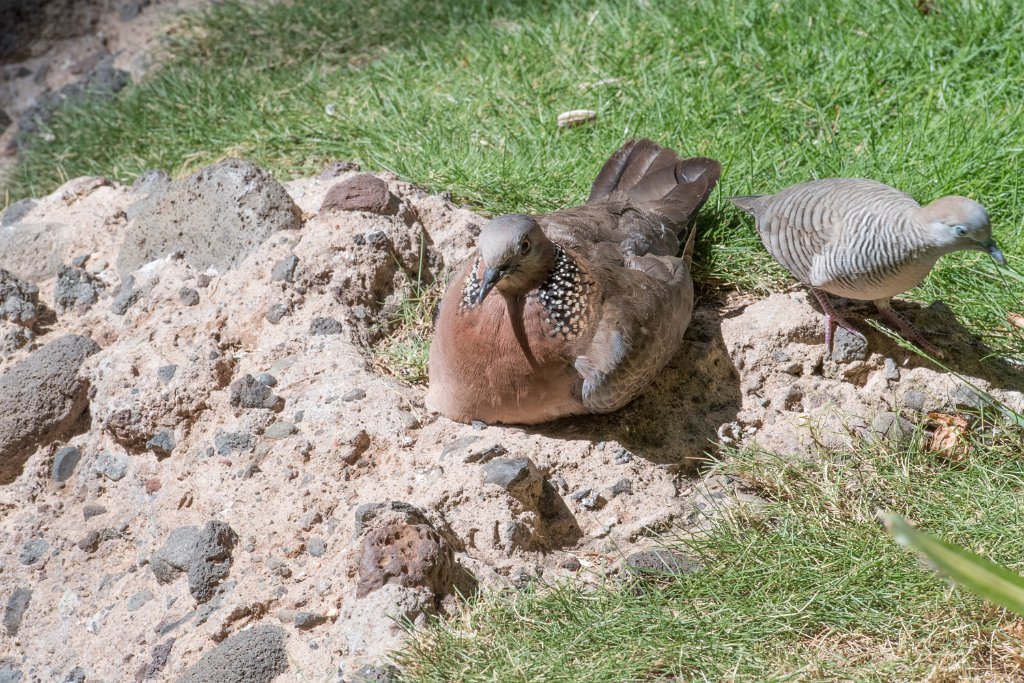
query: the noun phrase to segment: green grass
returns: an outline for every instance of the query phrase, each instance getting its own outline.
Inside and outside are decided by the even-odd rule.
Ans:
[[[181,176],[227,155],[246,156],[283,177],[314,174],[330,159],[353,159],[369,170],[387,169],[489,214],[556,209],[582,201],[602,161],[628,137],[648,136],[683,153],[716,156],[724,165],[723,181],[699,219],[697,277],[706,290],[733,287],[759,294],[785,287],[788,280],[760,246],[748,220],[725,200],[731,194],[767,192],[813,177],[860,176],[886,181],[925,202],[947,192],[969,195],[986,205],[1012,268],[1000,270],[979,253],[947,256],[911,298],[946,301],[971,330],[1002,354],[1022,357],[1022,330],[1006,325],[1006,312],[1024,312],[1024,162],[1024,11],[1017,0],[938,1],[939,12],[923,17],[909,0],[780,0],[429,2],[286,1],[271,5],[227,0],[188,22],[170,63],[108,104],[65,110],[22,158],[8,196],[41,195],[73,175],[102,174],[124,181],[153,166]],[[906,516],[928,531],[1020,570],[1024,551],[1024,473],[1019,436],[985,428],[970,459],[952,464],[911,443],[901,448],[870,446],[796,465],[757,452],[738,452],[716,467],[747,480],[773,502],[770,508],[733,517],[709,538],[680,540],[707,563],[705,571],[670,582],[601,582],[591,591],[561,585],[483,597],[457,622],[428,629],[400,655],[408,679],[417,681],[908,680],[1010,679],[1021,658],[1021,624],[936,577],[890,539],[874,516],[878,506]],[[396,311],[397,329],[376,350],[379,367],[412,382],[423,378],[432,292],[418,286]],[[597,110],[597,122],[566,131],[555,127],[556,114],[577,107]]]
[[[397,0],[372,3],[295,0],[272,5],[229,0],[189,23],[176,50],[177,59],[109,105],[89,106],[61,115],[51,126],[52,142],[38,140],[21,161],[10,197],[47,192],[67,177],[98,172],[124,181],[152,166],[182,175],[226,155],[244,155],[283,176],[315,173],[330,158],[356,159],[370,169],[389,169],[432,189],[451,189],[457,199],[488,213],[549,210],[581,201],[603,160],[627,137],[645,135],[685,153],[712,155],[725,163],[723,182],[703,215],[697,277],[703,282],[765,292],[788,282],[760,246],[749,223],[724,200],[727,195],[769,191],[816,176],[868,176],[893,184],[923,200],[955,191],[985,203],[1013,268],[1022,258],[1024,99],[1019,96],[1024,65],[1024,16],[1015,0],[940,2],[939,12],[923,17],[908,0],[836,1],[695,0],[690,2],[414,2]],[[910,295],[928,301],[940,297],[996,348],[1013,354],[1022,339],[1005,324],[1005,312],[1021,309],[1022,281],[1000,273],[982,254],[945,257],[927,283]],[[596,124],[562,131],[554,123],[559,111],[588,107],[600,112]]]
[[[875,515],[879,507],[899,512],[933,534],[964,545],[1019,570],[1024,562],[1024,465],[1019,458],[1018,438],[987,437],[964,463],[956,465],[923,451],[919,443],[865,446],[853,452],[822,452],[817,459],[794,464],[756,450],[736,453],[718,468],[751,483],[771,505],[733,514],[717,532],[705,538],[679,541],[707,564],[703,571],[664,583],[635,580],[620,588],[608,579],[590,593],[564,586],[486,597],[459,622],[435,627],[403,653],[399,662],[413,681],[644,681],[699,680],[784,681],[854,680],[863,681],[925,680],[933,669],[955,676],[927,680],[962,680],[1019,667],[1023,646],[1019,634],[1000,647],[1000,630],[1020,628],[1016,618],[985,604],[966,590],[954,590],[892,540]]]

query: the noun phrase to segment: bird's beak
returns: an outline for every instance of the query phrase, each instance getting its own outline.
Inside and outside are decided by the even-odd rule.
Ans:
[[[996,263],[1001,266],[1006,266],[1006,260],[1004,255],[994,240],[990,238],[980,243],[983,250],[987,252]]]
[[[483,279],[476,302],[478,306],[485,298],[498,281],[504,276],[504,272],[497,268],[489,268],[484,271]]]

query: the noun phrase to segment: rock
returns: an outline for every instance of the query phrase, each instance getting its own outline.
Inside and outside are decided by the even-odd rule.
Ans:
[[[913,434],[915,429],[913,423],[906,419],[899,416],[895,413],[891,412],[882,412],[874,417],[871,424],[871,431],[874,436],[882,439],[900,441],[907,439]]]
[[[38,203],[35,199],[25,198],[10,205],[2,212],[0,212],[0,227],[4,227],[16,224],[36,207]]]
[[[353,171],[359,171],[361,166],[357,163],[346,161],[335,161],[326,165],[319,177],[320,180],[329,180],[337,177],[343,173]]]
[[[619,478],[609,489],[610,496],[614,498],[616,496],[622,494],[632,494],[633,490],[632,481],[628,478]]]
[[[264,385],[269,387],[273,387],[277,385],[277,379],[272,375],[268,373],[260,373],[256,378],[258,382]]]
[[[867,343],[865,339],[855,335],[844,328],[837,326],[833,335],[833,346],[831,354],[831,360],[837,363],[848,363],[856,361],[864,361],[867,357]]]
[[[173,432],[169,430],[163,430],[153,436],[150,440],[146,442],[146,447],[155,453],[159,459],[169,457],[172,453],[176,444]]]
[[[307,552],[314,557],[321,557],[326,553],[327,545],[323,538],[316,537],[312,537],[307,540],[306,545]]]
[[[327,191],[319,211],[361,211],[378,214],[393,213],[390,209],[391,199],[387,184],[382,180],[370,174],[359,174],[346,179],[336,184]]]
[[[497,485],[514,495],[526,487],[530,487],[540,480],[540,474],[529,458],[494,458],[483,464],[484,483]],[[532,493],[539,494],[539,490]]]
[[[618,465],[627,464],[633,460],[633,455],[627,450],[623,448],[619,448],[614,457],[613,462]]]
[[[126,605],[127,610],[130,612],[136,611],[154,598],[153,592],[149,590],[143,590],[136,593],[129,598]]]
[[[162,486],[161,480],[158,478],[149,478],[145,480],[144,485],[145,492],[148,494],[152,494],[160,490]]]
[[[215,434],[214,441],[214,445],[218,454],[223,455],[227,455],[237,452],[246,452],[251,450],[255,445],[255,437],[247,433],[228,433],[219,431]]]
[[[32,327],[41,314],[38,301],[38,288],[34,285],[19,278],[9,271],[0,268],[0,318],[28,328]]]
[[[150,662],[144,665],[136,672],[135,679],[136,683],[152,679],[158,675],[165,667],[171,651],[175,642],[175,638],[171,638],[155,646],[152,651]]]
[[[214,594],[218,583],[227,576],[233,561],[232,552],[238,539],[237,534],[225,522],[211,521],[206,525],[197,542],[188,572],[189,589],[194,598],[201,603],[208,601]]]
[[[355,521],[355,529],[354,534],[357,538],[371,522],[392,513],[409,524],[431,524],[422,510],[408,503],[400,501],[389,501],[385,503],[372,502],[359,504],[354,511]]]
[[[32,595],[32,591],[26,588],[18,587],[13,591],[8,599],[4,613],[3,622],[5,628],[8,634],[12,638],[17,635],[19,629],[24,615],[30,603]]]
[[[575,556],[569,555],[559,562],[559,567],[573,572],[578,571],[583,567],[579,559]]]
[[[71,477],[81,458],[81,453],[79,449],[74,447],[65,447],[58,450],[54,458],[51,473],[52,478],[58,482],[64,482]]]
[[[581,507],[590,510],[597,510],[604,506],[607,502],[597,489],[589,487],[582,487],[571,493],[569,498],[579,503]]]
[[[189,287],[182,287],[178,292],[178,302],[184,306],[194,306],[200,304],[200,295],[196,289]]]
[[[679,575],[696,572],[703,568],[700,562],[695,559],[676,552],[664,549],[652,549],[633,553],[626,557],[624,564],[626,569],[633,572],[643,574],[656,574]]]
[[[348,391],[341,396],[341,400],[344,402],[349,402],[362,399],[366,397],[366,391],[360,388],[355,388]]]
[[[106,452],[102,452],[98,456],[94,466],[94,470],[112,481],[120,481],[126,475],[129,463],[127,456],[120,454]]]
[[[274,409],[279,408],[283,401],[272,393],[271,389],[248,374],[246,374],[231,383],[229,401],[232,406],[243,408],[259,408]]]
[[[105,288],[104,283],[93,275],[79,268],[63,266],[58,274],[55,295],[55,309],[59,312],[66,312],[72,310],[83,312],[89,308],[98,301],[99,295]]]
[[[113,55],[108,55],[98,61],[87,77],[82,80],[66,85],[55,91],[47,91],[42,94],[19,116],[17,133],[14,139],[19,147],[28,147],[31,143],[32,137],[40,133],[61,107],[79,104],[87,100],[94,101],[104,101],[110,99],[132,80],[128,71],[113,68]]]
[[[85,504],[82,509],[84,521],[88,521],[91,518],[105,514],[107,510],[104,506],[96,504]]]
[[[0,661],[0,683],[18,683],[22,681],[23,675],[22,671],[16,668],[10,663],[6,661]]]
[[[900,372],[894,359],[890,357],[886,357],[884,361],[883,373],[883,378],[889,381],[899,381],[900,377]]]
[[[86,683],[86,675],[84,671],[81,667],[74,667],[63,680],[63,683]]]
[[[294,274],[298,264],[298,258],[293,254],[279,260],[273,265],[270,277],[271,281],[281,281],[289,283],[294,282]]]
[[[439,459],[442,464],[447,462],[472,463],[487,463],[508,453],[507,449],[495,440],[475,435],[465,435],[455,439],[444,448]]]
[[[229,637],[214,649],[208,652],[179,679],[177,683],[269,683],[289,669],[288,659],[285,647],[285,631],[278,626],[257,625]]]
[[[169,384],[173,379],[177,370],[177,365],[171,364],[158,368],[157,373],[157,377],[160,382],[165,385]]]
[[[31,565],[41,560],[45,554],[49,551],[50,547],[49,543],[42,539],[30,539],[24,543],[18,560],[24,565]]]
[[[134,218],[128,227],[117,260],[117,267],[123,277],[145,264],[178,251],[193,268],[202,272],[211,267],[222,273],[239,263],[269,236],[278,230],[297,229],[301,224],[301,213],[285,189],[268,173],[248,161],[229,159],[208,167],[182,180],[171,182],[165,191],[145,197],[134,209]]]
[[[270,307],[265,315],[265,319],[272,324],[277,325],[289,312],[289,306],[284,303],[277,303]]]
[[[331,335],[340,334],[344,331],[344,327],[342,323],[334,318],[324,317],[316,317],[311,322],[309,330],[309,334],[314,335]]]
[[[80,549],[88,553],[92,553],[97,550],[101,541],[100,532],[92,530],[81,540],[77,544]]]
[[[158,169],[149,169],[138,175],[130,187],[131,191],[141,194],[150,194],[165,192],[171,182],[171,178],[165,171]]]
[[[350,680],[350,683],[395,683],[399,680],[397,670],[392,667],[388,666],[364,665],[355,672]]]
[[[120,13],[119,14],[121,21],[126,22],[132,21],[141,14],[143,7],[143,3],[139,0],[130,0],[121,6]]]
[[[426,587],[437,596],[449,594],[453,587],[455,572],[454,554],[450,545],[428,524],[409,524],[403,521],[395,521],[371,530],[364,536],[358,570],[359,580],[356,591],[357,597],[363,597],[387,584],[395,584],[406,587]]]
[[[89,337],[68,334],[35,351],[0,377],[0,484],[9,483],[19,475],[23,463],[35,448],[46,445],[69,431],[88,407],[88,383],[79,378],[78,371],[84,359],[100,350]]]
[[[285,438],[293,434],[297,431],[297,427],[293,424],[288,422],[276,422],[269,426],[264,433],[264,438],[275,440]]]
[[[783,388],[773,400],[773,405],[780,410],[791,411],[803,411],[803,405],[804,393],[800,386],[795,385],[791,385]]]
[[[296,627],[301,630],[308,630],[327,622],[327,617],[321,614],[305,611],[299,611],[294,616],[294,623]]]
[[[961,383],[957,385],[952,397],[953,404],[959,410],[979,410],[985,408],[990,404],[990,400],[977,390],[964,383]]]
[[[159,584],[167,583],[174,580],[183,572],[188,572],[189,590],[198,603],[204,603],[214,596],[218,583],[227,576],[232,564],[232,552],[238,539],[236,533],[225,522],[211,521],[201,531],[195,526],[180,527],[172,531],[164,547],[154,553],[150,564]]]
[[[924,393],[916,390],[907,390],[902,397],[902,403],[904,407],[917,412],[924,412],[925,403],[927,399]]]
[[[133,306],[147,294],[147,288],[134,288],[134,277],[128,276],[117,291],[111,304],[111,310],[115,315],[122,316]]]

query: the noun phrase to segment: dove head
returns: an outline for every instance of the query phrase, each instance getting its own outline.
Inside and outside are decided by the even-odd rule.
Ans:
[[[978,203],[965,197],[957,196],[944,196],[921,208],[922,216],[931,229],[933,243],[945,252],[964,250],[973,250],[987,252],[998,265],[1005,265],[1005,257],[992,238],[989,218],[986,210]]]
[[[554,262],[554,245],[544,234],[539,225],[533,218],[520,214],[509,214],[494,218],[482,229],[478,242],[478,246],[485,270],[477,301],[481,303],[493,287],[507,295],[514,296],[524,295],[544,281]]]

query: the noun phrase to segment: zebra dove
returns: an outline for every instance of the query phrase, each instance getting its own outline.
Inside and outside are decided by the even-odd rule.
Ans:
[[[427,406],[457,421],[533,424],[569,415],[615,411],[636,397],[678,351],[693,309],[693,291],[690,271],[695,229],[691,229],[681,258],[679,236],[710,194],[720,175],[719,162],[704,158],[679,159],[675,152],[643,139],[628,142],[607,161],[595,181],[586,205],[541,216],[514,214],[495,217],[481,230],[477,252],[457,271],[442,300],[430,352]]]
[[[825,293],[857,300],[872,300],[883,317],[898,327],[904,336],[932,354],[942,357],[941,351],[920,336],[907,320],[890,307],[891,298],[919,284],[943,254],[964,250],[986,251],[999,265],[1006,265],[1004,256],[992,238],[988,214],[980,204],[961,196],[944,196],[923,207],[907,195],[882,183],[864,179],[821,179],[790,186],[773,195],[733,196],[732,202],[754,216],[761,241],[776,260],[812,291],[826,315],[826,351],[831,352],[832,330],[837,324],[863,339],[863,335],[834,310]]]

